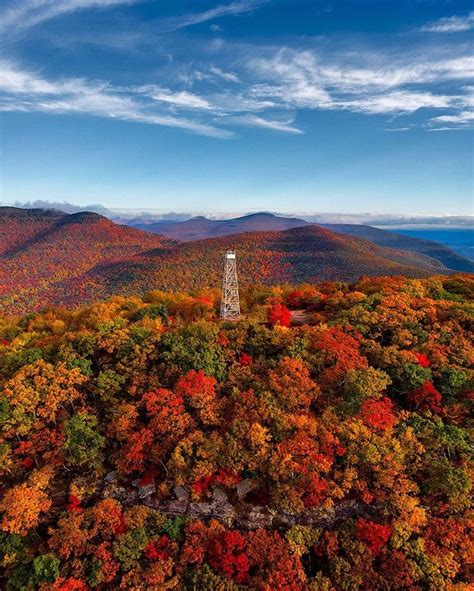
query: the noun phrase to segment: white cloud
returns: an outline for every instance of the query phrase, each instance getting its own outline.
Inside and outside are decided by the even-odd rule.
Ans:
[[[472,30],[474,27],[474,11],[463,17],[455,16],[445,17],[433,22],[429,23],[418,29],[420,32],[441,33],[449,33],[466,32]]]
[[[378,95],[367,96],[349,100],[335,101],[333,108],[342,108],[369,114],[385,114],[412,113],[420,109],[425,108],[444,109],[450,107],[453,103],[453,97],[433,94],[428,92],[416,92],[401,90]]]
[[[252,91],[254,95],[261,97],[274,97],[295,106],[310,108],[327,108],[332,102],[330,96],[324,87],[324,83],[318,72],[318,62],[314,54],[308,51],[300,52],[291,52],[291,58],[286,50],[280,50],[271,58],[259,58],[251,61],[250,66],[256,73],[271,81],[254,85]]]
[[[459,127],[453,126],[445,126],[443,127],[439,127],[428,129],[426,130],[429,132],[435,132],[454,131],[466,131],[470,129],[469,127],[463,126]]]
[[[232,16],[252,11],[253,10],[268,3],[271,0],[240,0],[221,5],[206,11],[186,14],[181,16],[169,18],[162,21],[158,28],[159,32],[169,32],[174,31],[222,17],[227,16]]]
[[[426,109],[425,127],[468,125],[464,118],[474,103],[473,87],[468,82],[474,79],[474,59],[467,44],[437,46],[435,50],[425,47],[400,52],[333,48],[329,51],[323,44],[320,50],[229,45],[226,41],[220,51],[193,53],[197,58],[188,63],[181,61],[179,52],[159,72],[153,71],[153,80],[159,80],[161,84],[144,83],[125,86],[79,78],[48,78],[5,64],[0,80],[2,110],[79,113],[158,125],[168,125],[218,137],[227,137],[231,132],[221,128],[229,124],[297,134],[303,132],[294,125],[293,114],[301,110],[318,110],[347,111],[376,116],[407,116]],[[240,10],[262,4],[248,1],[231,3],[212,10]],[[274,114],[283,112],[290,114],[284,120]],[[412,122],[399,125],[400,130]]]
[[[432,122],[439,123],[451,123],[458,124],[471,123],[474,119],[474,111],[463,111],[459,113],[454,115],[444,115],[435,117],[431,119]]]
[[[447,90],[445,86],[474,78],[474,59],[469,55],[428,59],[424,56],[412,57],[398,57],[379,55],[350,54],[340,56],[334,55],[324,58],[309,50],[299,51],[284,48],[270,55],[251,59],[248,65],[250,71],[257,80],[250,89],[250,94],[255,98],[273,100],[275,108],[334,110],[347,110],[372,115],[391,115],[410,114],[422,109],[436,109],[463,108],[469,100],[469,89],[465,87]]]
[[[57,17],[67,13],[87,8],[107,8],[122,4],[130,4],[140,0],[23,0],[21,1],[15,0],[0,13],[0,30],[4,33],[14,32],[20,29],[25,29],[30,28],[43,22]]]
[[[57,81],[48,81],[34,74],[19,70],[8,63],[2,63],[2,74],[0,78],[0,111],[40,112],[55,114],[86,114],[101,117],[178,128],[213,137],[229,138],[232,133],[207,123],[155,110],[147,95],[136,96],[136,89],[129,89],[126,95],[126,89],[120,88],[116,89],[102,82],[90,82],[83,79],[65,79]]]
[[[242,92],[232,92],[226,91],[212,95],[212,99],[218,111],[223,114],[227,113],[260,112],[280,107],[280,105],[276,100],[272,100],[264,99],[252,96],[248,96],[246,87]],[[281,106],[286,109],[286,104]]]
[[[58,92],[58,84],[53,84],[45,80],[38,78],[27,73],[14,68],[7,62],[4,61],[0,63],[0,90],[10,93],[16,93],[53,94]]]
[[[209,102],[203,98],[195,94],[185,91],[178,91],[174,92],[169,89],[153,85],[147,85],[136,88],[137,92],[148,95],[149,96],[156,101],[188,109],[199,109],[208,110],[212,108]]]
[[[236,124],[251,127],[258,127],[291,134],[301,134],[304,132],[292,125],[294,119],[282,120],[271,120],[252,114],[246,114],[239,116],[232,116],[225,119],[224,123]]]
[[[258,74],[274,81],[283,82],[296,93],[295,98],[300,95],[311,100],[324,101],[328,98],[328,90],[357,94],[368,89],[379,90],[394,88],[409,84],[421,84],[461,79],[470,79],[474,77],[474,57],[466,55],[448,59],[428,59],[424,57],[409,61],[405,58],[398,61],[380,56],[377,66],[360,64],[355,64],[351,61],[339,63],[324,63],[313,51],[278,50],[272,57],[259,57],[250,61],[249,67]],[[272,89],[272,84],[260,87],[264,93]],[[361,53],[360,62],[364,62],[364,57]]]
[[[372,87],[380,89],[397,87],[408,84],[424,84],[436,81],[463,79],[468,79],[474,77],[474,58],[468,55],[451,59],[429,60],[415,61],[411,63],[389,63],[376,67],[361,67],[349,65],[345,66],[320,66],[319,71],[320,79],[327,85],[335,85],[338,89],[350,92],[361,87]]]
[[[240,81],[238,76],[235,73],[231,72],[227,72],[215,66],[211,66],[209,69],[210,72],[219,78],[223,79],[223,80],[236,83]]]

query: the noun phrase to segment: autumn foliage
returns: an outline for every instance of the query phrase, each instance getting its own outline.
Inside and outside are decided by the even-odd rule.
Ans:
[[[385,397],[379,400],[369,399],[364,401],[361,407],[361,418],[365,424],[373,428],[382,432],[391,429],[396,422],[396,416],[392,413],[393,403],[389,398]]]
[[[419,409],[424,410],[429,410],[436,413],[440,413],[441,407],[442,397],[439,391],[435,387],[431,381],[426,381],[418,388],[408,394],[408,400]]]
[[[473,532],[470,517],[472,444],[469,437],[473,385],[472,306],[473,281],[467,276],[413,280],[402,278],[363,278],[353,284],[329,282],[293,287],[253,286],[240,292],[244,316],[235,324],[218,320],[217,293],[150,292],[145,296],[120,296],[79,309],[50,308],[26,316],[0,318],[0,587],[10,591],[176,590],[205,591],[469,590]],[[290,308],[301,312],[298,323],[291,317]]]
[[[286,327],[290,326],[291,320],[291,312],[285,305],[278,301],[274,301],[270,306],[268,312],[268,319],[269,323],[273,326],[277,325],[279,326]]]
[[[382,525],[363,518],[358,518],[356,525],[356,538],[366,544],[372,554],[377,555],[385,544],[387,543],[392,533],[392,527],[389,525]]]

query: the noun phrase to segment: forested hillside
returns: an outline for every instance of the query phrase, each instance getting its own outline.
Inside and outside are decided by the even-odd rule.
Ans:
[[[74,291],[70,282],[100,264],[116,262],[146,250],[174,243],[168,239],[114,223],[98,214],[87,212],[68,215],[57,212],[38,210],[24,210],[13,208],[0,208],[0,219],[0,254],[0,311],[23,312],[54,303],[69,301],[80,303],[87,300],[87,292]]]
[[[65,216],[61,212],[55,211],[37,210],[27,210],[11,207],[0,207],[0,255],[10,255],[24,247],[46,233],[60,221]]]
[[[193,294],[153,292],[143,297],[118,297],[77,310],[54,308],[20,318],[0,319],[0,469],[0,585],[8,591],[164,590],[168,589],[201,591],[470,590],[469,562],[474,548],[469,509],[471,492],[469,427],[472,414],[472,276],[422,278],[364,278],[354,284],[328,282],[296,287],[250,287],[242,292],[243,319],[233,324],[217,320],[218,289]]]
[[[119,263],[97,267],[73,283],[72,292],[79,291],[97,299],[102,299],[116,293],[126,294],[141,293],[154,289],[175,290],[196,290],[206,286],[217,287],[221,285],[222,277],[223,254],[227,249],[236,250],[240,285],[244,286],[260,283],[271,285],[309,281],[334,280],[355,280],[361,275],[405,275],[415,277],[424,277],[433,273],[448,272],[439,262],[422,255],[395,250],[381,248],[366,240],[350,236],[341,235],[316,226],[309,226],[281,232],[254,232],[180,244],[174,247],[139,254]]]
[[[393,231],[389,231],[365,225],[347,224],[323,224],[321,225],[333,231],[360,237],[367,239],[380,246],[385,247],[420,253],[431,257],[439,261],[446,267],[455,271],[474,273],[474,262],[462,255],[447,246],[433,240],[428,240],[420,238],[416,238],[398,233],[396,227]]]
[[[229,248],[237,250],[240,283],[244,285],[263,283],[271,285],[328,280],[354,281],[362,275],[403,275],[411,277],[423,277],[436,273],[451,272],[438,261],[422,254],[382,247],[362,238],[341,234],[313,225],[275,232],[251,232],[218,238],[182,243],[126,226],[118,225],[97,214],[85,212],[72,215],[7,208],[0,210],[0,242],[12,244],[0,258],[0,312],[18,314],[40,309],[48,305],[75,305],[89,303],[117,294],[142,294],[153,289],[176,290],[194,290],[208,286],[215,287],[221,284],[223,253]]]

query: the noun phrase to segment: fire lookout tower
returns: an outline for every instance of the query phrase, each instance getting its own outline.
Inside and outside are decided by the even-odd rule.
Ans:
[[[224,274],[222,288],[222,294],[220,314],[222,319],[232,321],[237,320],[240,316],[240,310],[239,295],[235,251],[227,251],[225,255]]]

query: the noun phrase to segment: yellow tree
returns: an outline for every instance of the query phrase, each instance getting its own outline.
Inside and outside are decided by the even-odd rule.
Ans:
[[[33,528],[37,526],[41,520],[41,515],[47,513],[51,507],[52,503],[45,489],[46,489],[52,476],[52,469],[48,467],[33,473],[30,477],[27,482],[15,486],[9,489],[3,498],[0,502],[0,512],[3,513],[0,526],[3,531],[14,534],[25,535]]]

